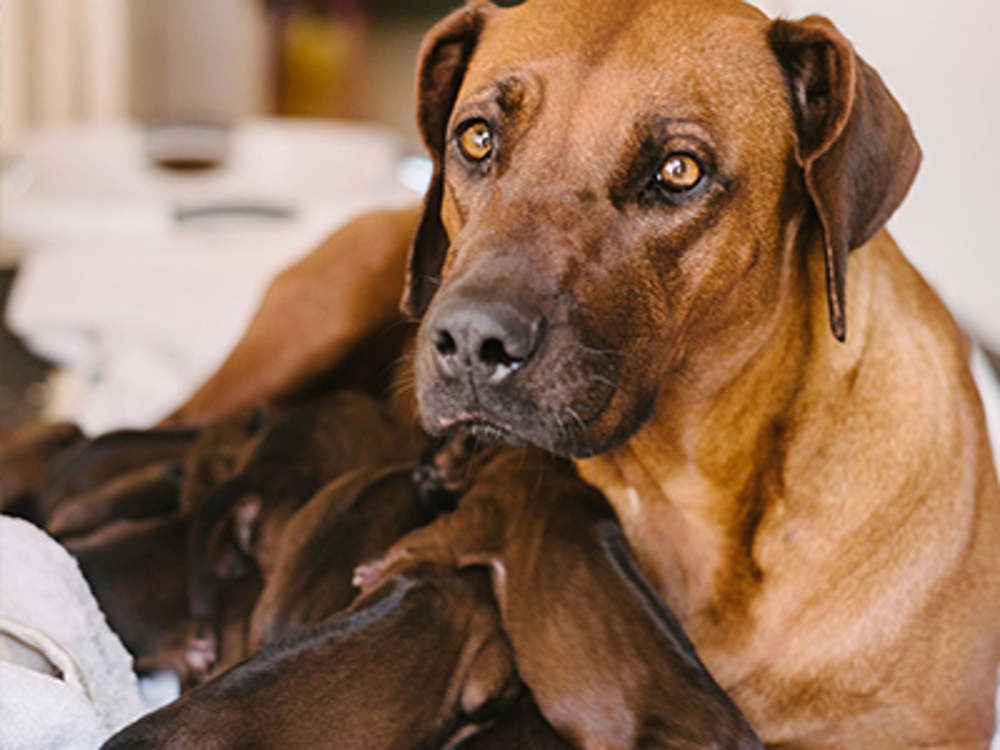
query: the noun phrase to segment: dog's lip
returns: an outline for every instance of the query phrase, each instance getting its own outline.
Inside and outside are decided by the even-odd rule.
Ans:
[[[438,424],[442,432],[465,430],[480,437],[492,438],[498,441],[503,440],[519,439],[516,433],[507,426],[483,412],[469,412],[463,411],[454,416],[439,418]]]

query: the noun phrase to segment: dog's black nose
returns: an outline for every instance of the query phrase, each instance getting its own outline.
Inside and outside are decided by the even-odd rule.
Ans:
[[[529,304],[512,299],[504,299],[491,293],[452,293],[432,310],[426,329],[440,370],[445,376],[456,377],[466,371],[471,371],[476,380],[498,383],[526,364],[536,352],[542,334],[543,319],[540,313]]]

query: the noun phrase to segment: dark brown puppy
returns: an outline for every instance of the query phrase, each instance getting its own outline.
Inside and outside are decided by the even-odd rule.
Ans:
[[[380,569],[394,570],[404,560],[431,561],[455,566],[486,565],[491,569],[494,589],[519,673],[545,717],[559,733],[584,750],[639,748],[762,748],[753,731],[737,707],[708,674],[676,620],[634,567],[612,512],[601,494],[581,481],[570,466],[533,451],[506,450],[490,461],[455,511],[401,539],[382,560],[359,570],[358,583],[378,586]]]
[[[138,661],[160,657],[167,652],[180,651],[194,625],[187,606],[187,584],[185,575],[189,518],[175,515],[151,520],[114,522],[86,536],[67,540],[64,544],[78,562],[111,627]],[[184,671],[180,665],[169,664],[179,672]]]
[[[191,541],[191,611],[203,625],[198,642],[191,644],[199,662],[210,662],[220,593],[255,567],[266,582],[275,566],[283,530],[294,514],[324,485],[348,471],[364,467],[381,467],[415,459],[416,447],[412,431],[398,422],[386,406],[364,393],[344,391],[321,396],[275,411],[241,472],[218,488],[197,511]]]
[[[217,487],[240,472],[253,453],[273,413],[273,409],[265,404],[215,421],[201,429],[186,454],[184,464],[184,481],[180,503],[185,512],[196,511]]]
[[[423,566],[390,576],[385,585],[357,602],[350,612],[294,638],[271,645],[244,662],[120,732],[105,744],[105,750],[161,750],[241,748],[303,750],[325,747],[379,750],[433,750],[467,724],[488,721],[512,703],[522,688],[513,670],[508,644],[499,629],[499,618],[485,574]]]
[[[189,686],[202,672],[189,664],[188,643],[197,628],[189,609],[187,561],[190,516],[176,515],[139,521],[115,521],[86,536],[67,539],[64,544],[77,560],[110,625],[136,659],[136,670],[170,669],[176,672],[184,686]],[[234,663],[248,655],[246,638],[250,612],[260,590],[260,581],[248,577],[247,585],[227,592],[222,605],[221,626],[220,665]]]
[[[151,517],[172,515],[179,510],[179,498],[184,479],[183,465],[176,462],[158,462],[145,467],[132,470],[110,479],[97,487],[65,501],[54,510],[45,525],[46,530],[55,537],[62,538],[89,533],[108,523],[117,520],[140,520]]]
[[[39,489],[38,507],[43,522],[65,501],[89,491],[122,474],[160,462],[181,462],[197,434],[195,430],[171,430],[120,430],[104,434],[76,447],[65,456],[46,477]]]
[[[354,569],[360,564],[384,554],[392,544],[408,532],[433,520],[438,510],[434,502],[422,496],[414,481],[415,465],[408,463],[398,467],[361,469],[349,472],[325,487],[297,512],[281,534],[276,561],[253,613],[250,632],[251,649],[300,633],[347,608],[359,593],[352,583]]]
[[[37,523],[42,521],[37,505],[37,490],[43,479],[67,452],[85,439],[76,425],[63,422],[51,424],[41,423],[29,424],[0,434],[0,512],[21,516]]]

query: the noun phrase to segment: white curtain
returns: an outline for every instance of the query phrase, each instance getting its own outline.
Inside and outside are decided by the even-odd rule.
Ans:
[[[33,126],[74,121],[104,121],[123,118],[128,112],[128,0],[2,0],[2,82],[0,112],[2,119],[4,151],[14,149],[18,140]]]

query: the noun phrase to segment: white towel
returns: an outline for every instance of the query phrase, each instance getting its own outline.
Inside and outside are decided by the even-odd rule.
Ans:
[[[57,543],[37,527],[19,519],[0,517],[0,637],[5,645],[0,650],[0,746],[4,750],[94,750],[113,733],[148,710],[141,698],[130,655],[108,626],[74,559]],[[52,675],[52,666],[61,674]]]

